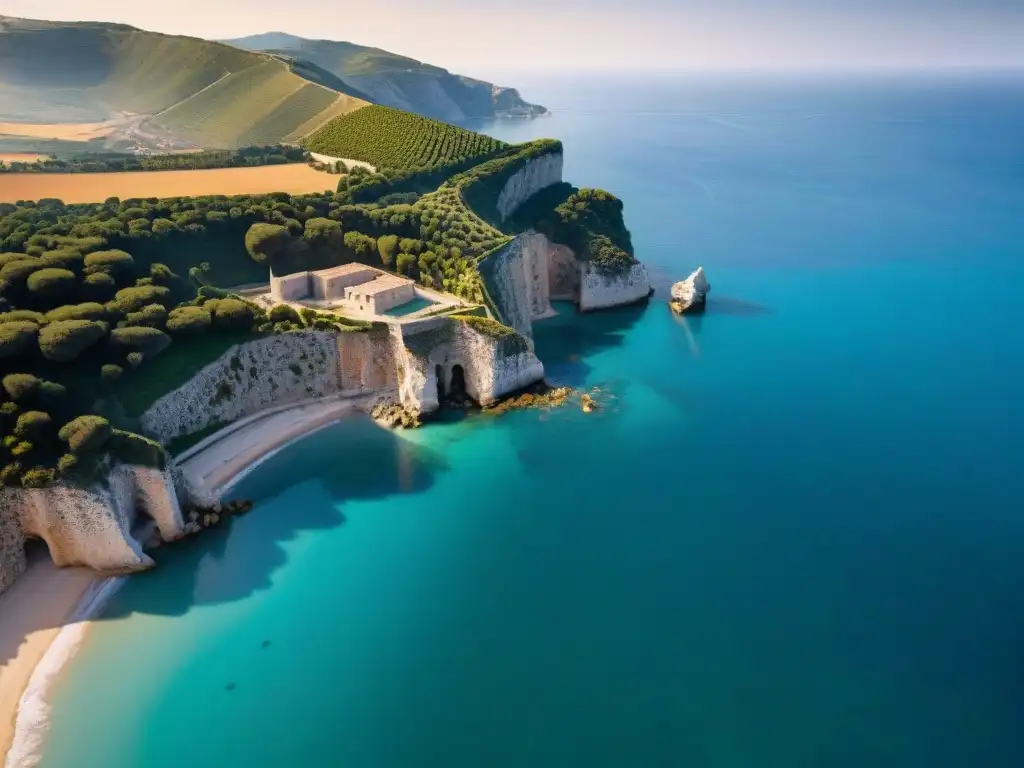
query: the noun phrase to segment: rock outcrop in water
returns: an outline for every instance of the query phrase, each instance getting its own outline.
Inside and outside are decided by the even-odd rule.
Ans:
[[[152,568],[153,562],[134,535],[140,514],[146,514],[155,524],[163,541],[173,541],[185,535],[182,505],[206,500],[189,485],[182,474],[172,467],[164,471],[140,466],[118,465],[111,469],[103,481],[86,488],[60,483],[41,489],[0,488],[0,593],[25,569],[24,545],[27,538],[38,538],[45,542],[55,564],[59,566],[81,565],[108,575]]]
[[[707,295],[711,287],[706,278],[703,267],[699,268],[684,280],[674,284],[671,289],[670,307],[678,314],[702,312],[705,308]]]

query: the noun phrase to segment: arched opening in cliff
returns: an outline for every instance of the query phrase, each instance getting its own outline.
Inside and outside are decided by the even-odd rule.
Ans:
[[[438,402],[443,403],[445,399],[446,390],[445,383],[444,369],[442,365],[439,364],[435,366],[436,387]]]
[[[452,368],[451,375],[451,379],[449,389],[451,398],[461,401],[467,398],[465,375],[463,367],[459,364],[455,364]]]
[[[49,545],[44,539],[32,536],[25,539],[24,548],[27,563],[31,565],[31,563],[53,559],[51,554]]]

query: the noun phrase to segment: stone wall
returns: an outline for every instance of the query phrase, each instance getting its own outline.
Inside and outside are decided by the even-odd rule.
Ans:
[[[339,390],[344,393],[367,392],[387,388],[397,388],[398,384],[396,352],[396,348],[400,348],[400,340],[396,341],[391,331],[375,329],[366,333],[344,333],[338,335],[337,344],[339,364]]]
[[[563,157],[562,152],[550,152],[531,159],[508,180],[500,193],[496,204],[496,208],[502,220],[506,219],[524,202],[542,189],[562,181]]]
[[[164,443],[176,437],[200,431],[213,424],[229,422],[272,406],[340,392],[339,334],[309,330],[272,336],[232,347],[217,360],[204,368],[185,384],[161,398],[142,415],[141,426],[146,434]]]
[[[623,274],[607,275],[597,270],[588,263],[583,266],[578,304],[580,311],[589,311],[631,304],[643,300],[651,294],[651,287],[646,267],[638,261]]]
[[[455,365],[462,366],[467,394],[482,405],[489,405],[502,396],[543,380],[544,366],[531,350],[508,352],[506,342],[482,334],[460,321],[438,317],[436,323],[418,325],[416,333],[403,338],[404,354],[400,366],[400,398],[403,405],[414,412],[429,413],[439,409],[437,382],[440,369],[443,387],[450,388]]]
[[[310,272],[302,272],[296,274],[281,276],[270,275],[270,291],[273,298],[278,301],[296,301],[308,297],[310,293]]]

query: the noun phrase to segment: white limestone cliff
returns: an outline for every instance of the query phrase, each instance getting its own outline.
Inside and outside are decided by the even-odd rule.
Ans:
[[[632,304],[646,299],[651,294],[651,285],[646,268],[641,262],[637,262],[621,273],[608,274],[596,269],[592,264],[583,264],[582,271],[578,307],[584,312]]]
[[[272,336],[232,347],[219,358],[199,371],[185,384],[162,397],[143,414],[140,424],[146,434],[164,443],[178,436],[191,434],[218,423],[226,423],[276,405],[347,392],[366,392],[397,383],[387,331],[344,333],[308,330]]]
[[[496,205],[497,210],[503,221],[528,199],[542,189],[562,181],[563,153],[559,151],[545,153],[529,160],[522,168],[509,178],[499,195]]]
[[[25,569],[24,545],[27,538],[43,539],[56,566],[86,566],[106,575],[133,572],[153,567],[153,562],[133,534],[140,512],[148,515],[155,522],[163,541],[179,539],[184,533],[182,504],[192,501],[190,488],[183,483],[183,476],[173,468],[165,470],[118,464],[111,469],[103,480],[86,489],[62,483],[39,489],[0,488],[0,593]]]
[[[433,322],[420,324],[404,337],[404,355],[400,365],[401,375],[399,393],[401,404],[415,413],[430,413],[440,408],[438,384],[450,391],[457,366],[461,368],[467,395],[482,405],[489,405],[505,395],[544,380],[544,366],[533,352],[524,336],[501,339],[492,338],[457,320],[436,317]]]
[[[638,261],[621,273],[608,274],[579,259],[568,247],[551,242],[542,234],[529,231],[516,237],[501,250],[489,257],[485,268],[489,275],[488,288],[500,321],[532,339],[532,322],[553,315],[551,300],[572,300],[582,312],[632,304],[647,298],[652,291],[646,267]]]
[[[672,286],[670,305],[673,311],[682,314],[703,311],[706,304],[706,297],[711,288],[706,278],[703,267],[699,267],[684,280],[676,283]]]

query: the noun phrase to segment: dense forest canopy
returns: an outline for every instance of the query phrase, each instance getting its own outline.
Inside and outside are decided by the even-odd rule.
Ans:
[[[337,193],[109,199],[100,203],[67,205],[54,199],[0,205],[0,482],[34,488],[61,477],[87,483],[114,460],[162,466],[165,449],[137,434],[138,418],[148,405],[235,343],[263,335],[313,328],[343,332],[364,332],[369,326],[337,316],[277,308],[269,312],[225,290],[227,286],[268,281],[268,266],[278,275],[355,261],[382,267],[476,303],[490,304],[481,267],[518,232],[532,227],[573,248],[579,258],[610,274],[633,264],[632,247],[619,200],[606,192],[559,184],[532,197],[510,221],[501,221],[494,204],[508,179],[534,159],[562,148],[550,139],[511,147],[482,140],[470,145],[461,133],[443,133],[437,159],[462,157],[449,166],[423,165],[383,175],[355,169],[340,178]],[[504,334],[500,327],[472,319],[482,332]],[[481,150],[476,158],[456,154]]]

